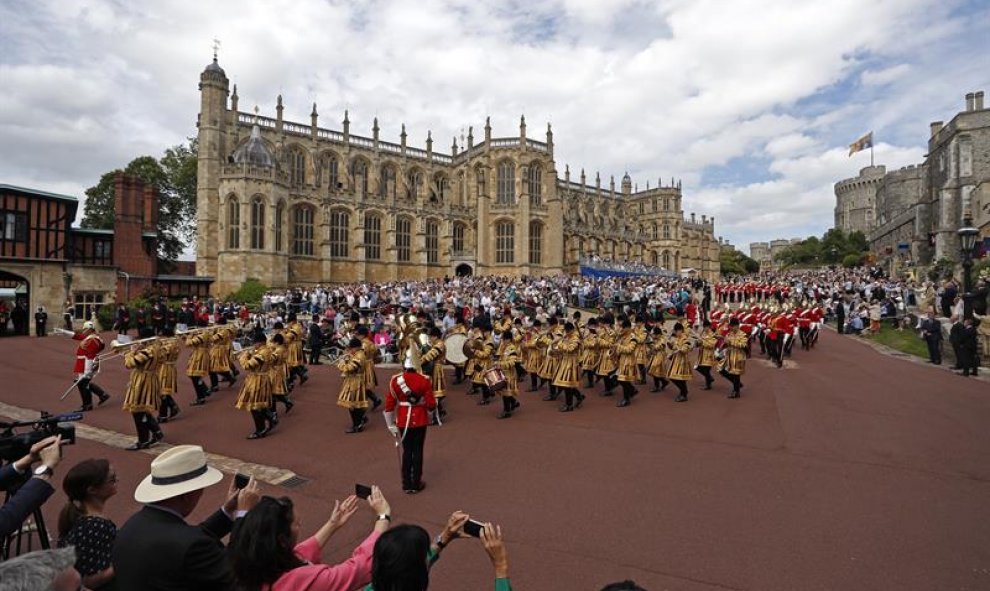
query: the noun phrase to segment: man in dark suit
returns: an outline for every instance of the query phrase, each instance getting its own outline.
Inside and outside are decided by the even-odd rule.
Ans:
[[[226,504],[198,525],[190,525],[184,520],[197,506],[205,488],[222,480],[222,473],[206,464],[206,456],[200,446],[180,445],[169,450],[152,460],[151,474],[142,481],[135,492],[135,499],[146,506],[131,517],[117,533],[112,555],[117,587],[122,591],[233,590],[234,579],[221,539],[229,533],[234,521],[257,503],[259,494],[253,477],[246,487],[238,491],[232,481]]]
[[[5,538],[18,530],[26,517],[39,508],[55,491],[50,482],[54,469],[61,461],[61,436],[47,438],[33,445],[29,453],[20,459],[0,469],[0,489],[7,490],[25,478],[28,478],[0,509],[0,538]],[[32,464],[40,460],[41,464],[37,469],[31,470]]]
[[[323,332],[315,317],[311,322],[308,329],[308,344],[310,348],[309,361],[309,365],[318,365],[321,352],[323,345]]]
[[[941,324],[935,318],[934,312],[929,311],[926,318],[921,324],[920,328],[922,336],[926,343],[928,350],[930,362],[937,365],[941,365],[941,343],[943,339]]]

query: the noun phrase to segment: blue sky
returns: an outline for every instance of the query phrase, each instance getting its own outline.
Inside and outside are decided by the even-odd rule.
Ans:
[[[820,234],[832,224],[833,184],[869,163],[868,152],[847,157],[847,145],[865,132],[875,131],[876,162],[894,168],[922,161],[931,120],[948,120],[962,108],[965,93],[990,88],[990,2],[970,0],[824,0],[812,3],[789,0],[545,0],[489,2],[474,0],[278,0],[259,2],[165,0],[141,5],[109,0],[0,2],[0,78],[5,90],[0,96],[0,181],[80,196],[104,173],[142,154],[155,154],[195,133],[198,74],[209,61],[213,37],[223,41],[219,60],[240,92],[242,111],[259,104],[262,114],[273,114],[276,94],[283,94],[287,118],[307,122],[313,101],[318,105],[321,126],[339,128],[344,108],[349,109],[353,132],[368,134],[377,115],[383,138],[396,139],[404,122],[412,145],[423,145],[428,130],[443,149],[470,124],[480,136],[486,114],[491,116],[495,137],[517,135],[519,116],[525,112],[530,137],[543,134],[547,122],[553,122],[558,170],[601,172],[604,184],[628,170],[639,187],[676,177],[683,181],[685,211],[716,216],[716,232],[740,246],[752,241]]]

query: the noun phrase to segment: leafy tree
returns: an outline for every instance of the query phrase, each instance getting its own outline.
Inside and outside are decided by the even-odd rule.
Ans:
[[[96,185],[86,190],[87,199],[81,226],[88,228],[112,229],[115,215],[114,178],[119,171],[135,176],[157,188],[159,196],[158,229],[158,254],[161,260],[167,263],[172,263],[191,241],[196,210],[197,154],[198,147],[195,139],[190,139],[188,145],[180,144],[167,149],[160,161],[148,155],[133,159],[122,171],[118,169],[103,174]]]
[[[759,271],[759,263],[743,253],[735,250],[722,250],[720,253],[720,270],[723,275],[731,274],[735,274],[739,275],[755,273]]]
[[[858,254],[851,253],[845,256],[842,261],[842,265],[847,268],[850,268],[858,266],[862,264],[863,256]]]
[[[260,304],[263,296],[268,290],[268,287],[255,278],[247,278],[237,290],[227,296],[227,300],[232,302],[243,303],[249,306],[256,306]]]

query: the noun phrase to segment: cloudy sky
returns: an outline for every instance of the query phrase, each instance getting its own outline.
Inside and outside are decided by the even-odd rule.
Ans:
[[[104,173],[146,153],[154,155],[196,133],[199,73],[210,62],[212,39],[221,39],[220,62],[239,91],[242,111],[259,104],[262,114],[273,115],[276,94],[283,94],[286,119],[307,122],[314,101],[323,127],[339,128],[344,108],[349,109],[353,133],[369,135],[373,117],[378,116],[383,139],[396,140],[404,121],[411,145],[423,146],[428,129],[443,150],[471,124],[477,137],[490,114],[495,137],[517,135],[519,116],[525,113],[531,138],[553,123],[558,169],[619,178],[627,169],[640,188],[674,177],[683,179],[685,211],[716,216],[716,232],[735,243],[823,233],[832,223],[833,183],[869,164],[868,151],[848,158],[846,145],[867,131],[875,131],[877,163],[896,168],[923,160],[930,120],[948,120],[964,106],[964,93],[990,88],[990,4],[984,0],[302,0],[239,1],[0,0],[0,182],[79,196]]]

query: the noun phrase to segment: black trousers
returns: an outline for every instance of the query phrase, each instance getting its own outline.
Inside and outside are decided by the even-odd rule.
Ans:
[[[172,395],[170,394],[163,394],[161,398],[161,403],[159,411],[159,419],[172,417],[179,412],[179,408]]]
[[[941,364],[942,360],[941,353],[941,342],[937,339],[932,338],[928,339],[925,339],[928,350],[930,361],[935,364]]]
[[[401,469],[403,490],[415,490],[420,484],[422,477],[425,442],[427,427],[417,427],[406,430],[402,445],[402,465]]]
[[[206,398],[210,393],[209,388],[205,384],[200,376],[190,376],[191,381],[194,387],[194,391],[196,395],[196,400],[202,400]]]
[[[106,395],[105,391],[98,385],[92,382],[92,378],[86,378],[84,377],[76,384],[81,398],[83,407],[91,407],[93,402],[93,395],[94,393],[101,399],[105,397]]]
[[[618,383],[621,387],[623,391],[623,399],[630,400],[636,394],[636,390],[632,382],[619,380]]]
[[[318,364],[321,352],[322,345],[311,345],[311,349],[309,355],[309,364],[314,365]]]
[[[730,373],[724,370],[719,373],[733,385],[733,392],[738,392],[742,385],[740,376],[735,374]]]
[[[209,376],[211,388],[217,388],[219,384],[219,377],[223,377],[228,383],[233,384],[235,380],[231,372],[215,373],[217,372],[210,372]]]
[[[152,434],[160,432],[161,430],[157,421],[152,415],[146,412],[134,412],[132,415],[136,428],[138,441],[143,443],[151,440]]]
[[[701,375],[705,377],[706,382],[706,386],[710,386],[714,379],[711,374],[711,366],[703,366],[699,365],[696,369]]]

